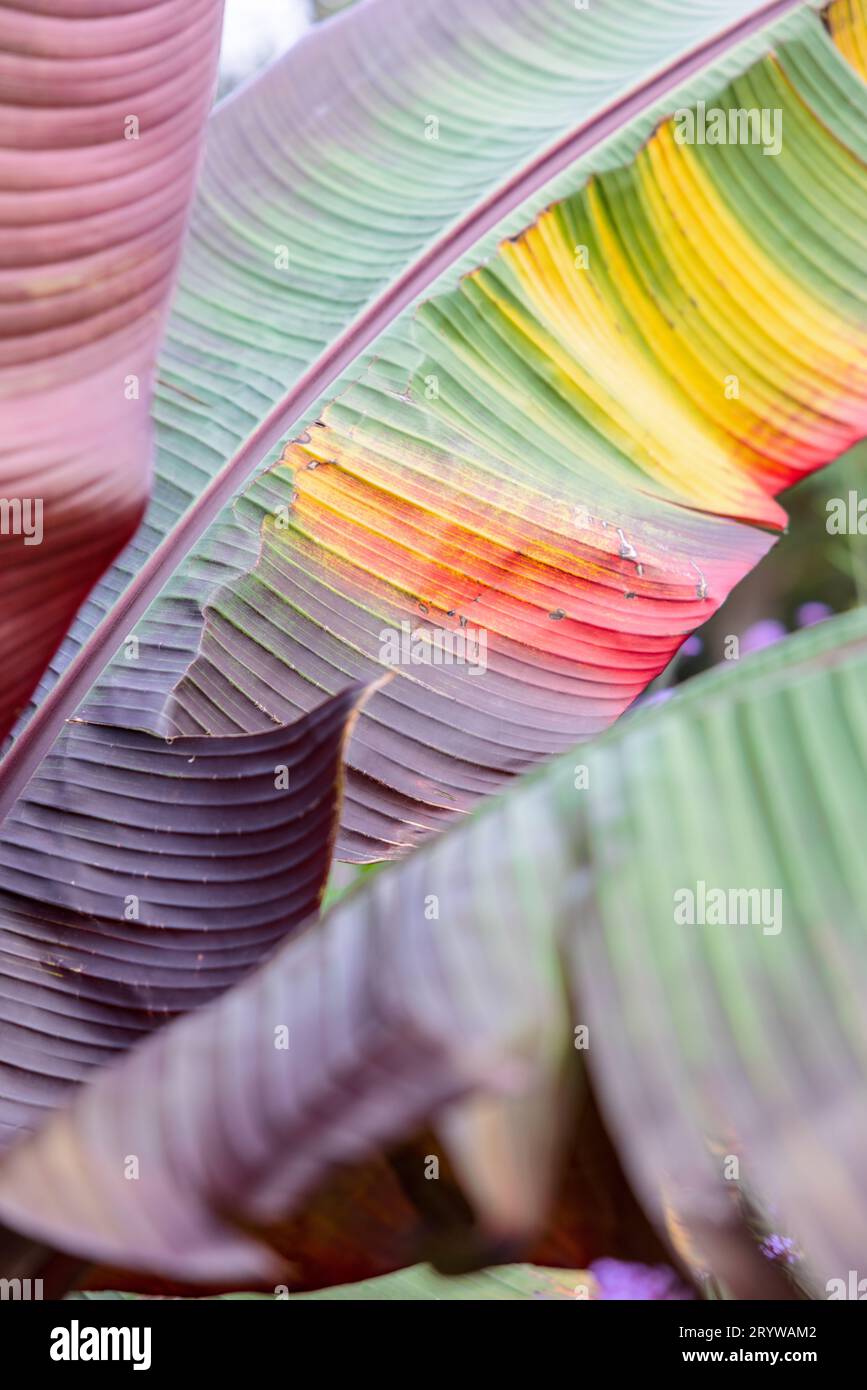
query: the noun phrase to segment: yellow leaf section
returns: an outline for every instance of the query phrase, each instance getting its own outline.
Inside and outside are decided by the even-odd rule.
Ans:
[[[553,206],[451,290],[418,306],[416,326],[424,354],[403,394],[373,373],[332,403],[310,430],[287,446],[274,478],[293,493],[290,524],[274,530],[263,563],[268,586],[290,596],[308,644],[317,644],[322,670],[348,671],[373,655],[377,633],[404,622],[486,634],[489,665],[484,683],[434,666],[406,670],[413,700],[397,681],[387,698],[401,704],[407,738],[426,739],[467,767],[515,766],[605,727],[665,664],[683,636],[707,617],[786,523],[775,495],[867,434],[867,286],[863,272],[867,218],[867,167],[812,111],[773,57],[735,80],[712,104],[716,131],[729,119],[730,139],[696,138],[704,107],[663,122],[630,166],[593,178],[581,191]],[[419,792],[408,758],[400,770],[402,794]],[[766,137],[760,112],[779,115],[781,139]],[[407,712],[427,700],[424,734]],[[492,720],[514,724],[496,747]]]
[[[559,368],[564,379],[583,392],[582,414],[603,431],[610,443],[633,460],[646,475],[693,505],[725,515],[746,516],[774,525],[784,525],[784,515],[751,480],[733,468],[723,442],[709,435],[705,423],[682,403],[670,380],[648,363],[640,343],[628,337],[629,327],[618,307],[608,307],[600,297],[598,277],[576,275],[569,246],[557,237],[557,213],[546,212],[519,242],[505,246],[502,255],[515,271],[533,313],[499,296],[494,280],[481,270],[477,277],[481,289],[530,341],[538,345]],[[587,247],[606,259],[606,272],[617,284],[622,306],[636,310],[642,325],[666,351],[675,342],[675,334],[653,302],[643,295],[595,199],[591,184],[587,206],[594,223],[583,227]],[[717,398],[724,399],[721,376],[709,385]],[[708,374],[697,366],[696,377]]]
[[[503,246],[501,254],[520,285],[521,299],[507,295],[495,269],[482,268],[473,278],[494,304],[586,397],[585,417],[603,412],[607,440],[639,465],[643,473],[694,507],[779,526],[783,516],[772,495],[835,456],[863,434],[867,420],[867,325],[826,302],[789,277],[743,224],[709,172],[713,154],[677,140],[672,120],[657,131],[630,170],[607,178],[605,197],[594,180],[575,209],[569,237],[560,206],[551,207],[518,241]],[[790,127],[805,115],[793,102],[784,110]],[[812,138],[836,143],[809,117]],[[575,267],[583,252],[588,265]]]
[[[811,111],[772,56],[735,81],[711,106],[715,123],[695,134],[708,112],[677,113],[659,127],[631,165],[592,179],[582,191],[551,207],[450,292],[420,305],[416,323],[426,355],[403,396],[367,383],[336,401],[309,432],[285,448],[280,472],[295,485],[291,528],[274,538],[280,546],[305,546],[304,571],[319,574],[331,607],[352,603],[362,612],[420,614],[444,627],[482,627],[526,663],[581,662],[606,688],[602,700],[627,698],[662,665],[679,637],[705,618],[743,571],[751,544],[722,518],[780,531],[786,518],[774,495],[867,434],[867,292],[861,267],[867,221],[867,168]],[[750,109],[779,117],[779,140],[769,141]],[[716,140],[721,118],[735,134]]]
[[[867,82],[867,0],[834,0],[827,10],[827,22],[832,37],[837,47],[853,68]]]

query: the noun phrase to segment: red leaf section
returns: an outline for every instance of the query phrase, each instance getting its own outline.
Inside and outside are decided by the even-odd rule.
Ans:
[[[149,488],[151,433],[149,413],[155,359],[193,191],[204,122],[212,100],[223,0],[41,0],[37,10],[0,7],[0,405],[4,424],[0,446],[0,660],[5,674],[0,697],[0,737],[9,730],[86,593],[137,527]]]

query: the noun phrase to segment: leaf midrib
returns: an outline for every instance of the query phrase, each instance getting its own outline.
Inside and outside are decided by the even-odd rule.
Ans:
[[[582,155],[618,131],[650,105],[744,39],[790,11],[805,7],[805,0],[771,0],[748,16],[728,25],[634,87],[534,157],[513,176],[496,187],[430,245],[353,320],[282,397],[214,477],[197,500],[153,552],[144,566],[73,658],[0,765],[0,823],[4,819],[58,735],[65,721],[72,715],[122,641],[193,546],[270,449],[400,313],[485,234],[525,200]]]

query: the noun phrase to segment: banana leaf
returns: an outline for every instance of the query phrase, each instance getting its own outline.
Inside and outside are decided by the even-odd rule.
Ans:
[[[297,1242],[290,1215],[338,1191],[381,1150],[429,1125],[426,1142],[414,1150],[416,1188],[437,1189],[430,1162],[439,1158],[457,1174],[468,1205],[464,1220],[449,1223],[451,1270],[461,1235],[471,1260],[496,1262],[531,1244],[547,1218],[568,1136],[581,1145],[579,1099],[590,1071],[608,1125],[641,1201],[697,1281],[710,1270],[737,1296],[768,1297],[782,1273],[761,1248],[764,1233],[788,1242],[800,1288],[817,1293],[856,1263],[867,1239],[867,1132],[862,1121],[867,1039],[861,1002],[867,969],[863,790],[867,757],[867,612],[860,609],[697,679],[672,698],[623,721],[590,748],[558,760],[413,855],[370,877],[230,993],[161,1031],[77,1093],[43,1128],[0,1160],[0,1216],[34,1236],[101,1261],[201,1283],[228,1278],[292,1285]],[[685,892],[697,903],[710,889],[759,906],[745,914],[680,913]],[[273,1024],[289,1022],[290,1048],[274,1048]],[[344,1239],[366,1209],[344,1203]],[[124,1174],[134,1155],[138,1181]]]

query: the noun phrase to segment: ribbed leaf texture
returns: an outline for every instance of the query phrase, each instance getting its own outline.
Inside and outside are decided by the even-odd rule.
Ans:
[[[326,412],[327,430],[287,451],[287,463],[259,480],[203,540],[141,625],[139,665],[117,658],[86,703],[87,718],[124,727],[247,729],[303,711],[382,660],[392,627],[424,618],[425,633],[481,632],[488,648],[486,678],[467,681],[460,670],[404,669],[359,728],[353,749],[341,855],[362,860],[400,853],[515,773],[610,723],[762,553],[783,515],[770,498],[784,483],[833,456],[863,431],[863,305],[864,88],[810,10],[768,6],[684,57],[686,15],[669,12],[669,68],[556,144],[555,156],[537,154],[500,194],[474,207],[428,251],[401,181],[400,204],[414,219],[396,281],[383,262],[358,291],[357,317],[346,326],[344,287],[324,355],[311,345],[308,373],[281,397],[137,579],[3,768],[0,802],[6,806],[49,746],[57,718],[70,711],[136,613],[283,426],[446,264],[467,270],[497,235],[467,248],[509,206],[516,208],[501,228],[525,238],[500,250],[494,262],[380,337],[378,371]],[[740,109],[779,112],[781,148],[768,158],[762,144],[682,145],[665,125],[629,169],[586,180],[638,148],[659,113],[697,92]],[[284,289],[286,322],[331,323],[302,268],[309,250],[262,278],[262,236],[227,214],[231,269],[192,246],[189,275]],[[258,100],[277,102],[305,47],[215,117],[211,160],[251,143],[238,122],[258,122]],[[595,14],[574,12],[565,27],[586,62],[618,17],[615,0]],[[436,81],[410,64],[420,84],[401,119],[389,159],[415,159],[416,100],[435,105]],[[353,43],[380,10],[375,4],[349,13],[308,41]],[[526,211],[566,185],[578,190],[527,233]],[[454,151],[428,139],[420,116],[418,157],[443,171]],[[483,17],[521,69],[520,22],[498,23]],[[463,158],[493,148],[468,117],[459,125]],[[305,225],[305,243],[335,260],[326,228]],[[516,77],[497,108],[527,119]],[[197,228],[223,206],[205,179]],[[269,224],[291,227],[283,179]],[[776,52],[724,90],[724,73],[741,72],[773,43]],[[198,334],[190,356],[203,373],[215,365]],[[226,316],[216,321],[203,290],[200,310],[222,342]],[[349,194],[370,210],[366,181],[358,175]],[[572,158],[569,174],[545,183],[543,175]],[[448,42],[472,43],[456,17]],[[247,398],[224,380],[220,392],[233,401]],[[324,193],[313,203],[345,216]]]
[[[720,100],[780,104],[783,147],[682,145],[666,121],[631,164],[585,180],[640,140],[660,98],[655,86],[569,137],[558,158],[586,151],[565,177],[579,188],[501,245],[494,258],[395,326],[388,351],[239,501],[236,521],[222,521],[134,634],[12,810],[0,842],[8,946],[0,971],[14,1020],[3,1030],[8,1059],[19,1057],[28,1008],[43,1009],[34,975],[68,952],[81,913],[120,947],[114,962],[100,945],[97,977],[114,979],[118,997],[139,1000],[138,940],[157,973],[177,962],[165,925],[186,932],[190,885],[209,921],[244,893],[235,881],[194,867],[195,844],[173,838],[135,758],[170,767],[164,738],[273,734],[392,665],[392,685],[374,698],[351,747],[340,852],[357,860],[396,853],[467,810],[517,772],[608,726],[765,550],[783,515],[771,494],[847,445],[863,427],[864,325],[859,233],[865,201],[863,87],[807,11],[785,21],[776,58],[755,63]],[[281,323],[320,322],[310,361],[347,320],[341,287],[330,320],[311,296],[311,279],[260,277],[250,235],[230,212],[238,163],[262,182],[248,200],[259,219],[269,188],[284,218],[295,184],[281,167],[245,160],[262,104],[289,100],[297,53],[216,115],[186,277],[216,277],[238,307],[255,287],[265,299],[282,283]],[[64,1055],[76,1011],[56,1047],[29,1046],[4,1083],[13,1115],[47,1101],[135,1032],[90,1019],[87,1057]],[[472,200],[513,143],[502,135],[479,148],[469,139],[477,103],[463,87],[460,153],[416,134],[428,169],[415,191],[426,206],[435,169],[480,167],[455,197]],[[398,128],[384,124],[368,187],[359,175],[343,203],[324,197],[322,216],[341,226],[351,204],[363,221],[387,153],[408,162],[417,102],[441,89],[421,65]],[[353,301],[358,314],[401,262],[418,284],[431,227],[404,196],[400,255],[384,247]],[[0,782],[31,773],[63,707],[48,700],[19,739]],[[329,32],[340,64],[385,5],[370,5],[318,34],[298,53],[319,54]],[[544,142],[518,83],[490,121],[523,129],[522,159]],[[535,90],[517,17],[490,30]],[[461,236],[447,235],[440,252],[452,260],[489,215],[475,204]],[[737,71],[779,28],[747,36],[726,63]],[[287,926],[268,897],[258,949],[267,949]],[[694,57],[711,84],[731,33]],[[668,51],[682,53],[693,19],[671,11]],[[612,24],[618,4],[584,35],[585,64]],[[227,322],[203,292],[199,310],[225,347]],[[455,14],[443,45],[482,42]],[[132,853],[141,850],[158,899],[141,890]],[[127,897],[154,908],[134,929],[124,915]],[[124,595],[107,621],[118,641],[130,612]],[[82,651],[84,675],[110,640],[103,633]],[[803,254],[804,207],[823,232]],[[632,115],[634,128],[602,151],[598,142]],[[247,399],[226,377],[211,403]],[[321,145],[329,108],[309,129],[311,147]],[[214,363],[199,339],[191,358],[203,372]],[[91,805],[96,792],[117,798],[118,812]],[[203,251],[211,234],[234,269]],[[457,644],[457,661],[437,661],[443,640]],[[41,1039],[56,1011],[54,996],[35,1030]],[[559,91],[561,118],[574,75],[570,66]],[[235,351],[226,360],[242,375],[252,359]],[[393,40],[415,45],[414,30],[396,27]],[[320,256],[320,240],[306,227],[308,255]],[[505,203],[526,191],[525,169]],[[249,939],[238,960],[258,959]],[[361,100],[354,86],[337,103]],[[391,384],[411,371],[408,390]]]
[[[128,0],[112,5],[102,0],[42,0],[38,6],[3,5],[0,15],[0,398],[4,420],[0,460],[0,740],[19,716],[88,591],[132,535],[144,512],[150,483],[152,432],[150,412],[155,362],[197,170],[201,136],[214,88],[223,0]]]
[[[21,734],[1,778],[3,806],[32,778],[4,825],[1,986],[11,1016],[0,1037],[4,1126],[34,1129],[73,1084],[165,1020],[238,981],[316,906],[336,827],[342,738],[359,691],[390,666],[394,675],[359,718],[350,747],[339,852],[360,861],[400,855],[539,762],[605,731],[764,552],[785,522],[775,494],[865,434],[867,100],[855,59],[864,12],[834,10],[830,37],[813,13],[796,5],[661,7],[623,60],[612,45],[621,0],[583,12],[524,5],[418,6],[418,16],[378,0],[330,24],[217,114],[163,373],[161,474],[149,523],[82,615],[57,666],[80,653]],[[658,1064],[647,1164],[632,1159],[634,1094],[627,1091],[636,983],[605,908],[609,895],[632,893],[645,848],[609,883],[621,813],[635,790],[616,762],[657,727],[650,715],[585,754],[601,772],[578,810],[562,768],[373,883],[229,995],[140,1048],[8,1159],[0,1174],[0,1208],[9,1222],[75,1251],[189,1280],[270,1279],[276,1269],[252,1234],[299,1261],[297,1287],[323,1279],[322,1235],[339,1229],[325,1176],[349,1164],[344,1206],[352,1211],[383,1145],[410,1143],[397,1165],[408,1198],[379,1269],[418,1258],[416,1216],[443,1267],[501,1257],[542,1238],[569,1138],[555,1121],[587,1082],[569,1044],[582,1017],[610,1034],[590,1063],[642,1200],[677,1236],[694,1272],[716,1264],[748,1294],[774,1285],[768,1262],[730,1257],[745,1247],[740,1209],[698,1156],[745,1151],[744,1197],[793,1212],[803,1170],[794,1113],[845,1046],[837,1113],[846,1119],[861,1061],[845,1007],[820,1018],[827,1049],[814,1067],[768,1088],[769,1049],[731,962],[702,1000],[720,1052],[718,1074],[682,1033],[684,1060]],[[676,873],[747,887],[766,859],[738,855],[744,800],[777,765],[748,763],[741,786],[720,768],[713,843],[695,833]],[[694,958],[660,920],[659,1005],[720,963],[721,946],[697,932]],[[772,1020],[783,1028],[815,971],[806,907],[781,946],[785,981]],[[459,1213],[427,1210],[414,1135],[433,1119]],[[746,142],[696,140],[703,102],[722,112],[769,112]],[[854,1248],[839,1216],[802,1231],[819,1278]],[[38,761],[136,617],[157,599],[40,767]],[[307,425],[229,511],[220,509],[296,421]],[[848,1182],[863,1154],[855,1127],[826,1145]],[[656,800],[652,870],[669,893],[662,832],[675,814]],[[840,978],[860,979],[859,935],[834,947]],[[659,786],[675,800],[691,764],[681,755],[674,772],[660,753]],[[346,67],[381,75],[389,61],[400,86],[338,82]],[[794,773],[775,816],[794,817],[806,785]],[[846,777],[829,781],[828,806],[848,824]],[[819,643],[818,681],[852,664]],[[296,136],[276,160],[265,136],[289,122]],[[594,1241],[585,1229],[563,1258],[582,1264]],[[118,1166],[121,1151],[151,1177],[132,1185]],[[343,374],[357,379],[327,406],[321,396]],[[597,992],[624,1007],[590,1015]],[[823,857],[785,873],[826,873]],[[774,709],[761,757],[776,750]],[[577,117],[574,86],[591,71]]]
[[[175,537],[171,562],[164,560],[147,596],[158,593],[189,546],[304,412],[315,417],[317,400],[341,371],[358,376],[357,355],[489,229],[573,160],[573,145],[589,122],[593,128],[582,144],[597,144],[666,91],[720,57],[739,38],[798,5],[796,0],[756,6],[755,0],[649,1],[637,29],[631,0],[604,0],[585,13],[555,0],[396,0],[373,0],[312,31],[258,80],[231,96],[213,115],[186,253],[160,366],[155,411],[157,453],[154,492],[144,524],[103,585],[81,611],[39,692],[40,700],[119,601],[140,597],[154,577],[148,564],[162,542]],[[171,584],[166,607],[154,617],[158,667],[171,686],[198,647],[202,603],[216,584],[255,561],[255,544],[227,510],[207,545]],[[386,351],[402,363],[413,355],[408,315]],[[126,616],[79,691],[80,699],[130,627]],[[206,0],[161,7],[198,16]],[[133,701],[121,698],[117,722],[133,723],[124,712]]]
[[[859,1004],[866,976],[863,788],[867,756],[867,615],[859,611],[696,680],[685,694],[619,724],[578,764],[564,759],[408,859],[379,873],[228,995],[166,1029],[102,1075],[0,1165],[2,1218],[68,1249],[189,1279],[287,1277],[253,1235],[282,1250],[281,1223],[335,1165],[354,1164],[426,1121],[460,1182],[475,1219],[467,1236],[473,1256],[516,1248],[544,1223],[563,1142],[576,1113],[567,1100],[586,1063],[602,1090],[605,1114],[647,1208],[672,1234],[695,1272],[711,1269],[741,1296],[767,1296],[779,1275],[748,1235],[763,1213],[803,1252],[800,1280],[818,1286],[854,1266],[867,1238],[867,1135],[859,1118],[867,1063],[867,1036]],[[700,884],[727,890],[779,890],[780,908],[740,922],[678,919],[679,894]],[[288,1023],[289,1047],[275,1047],[274,1028]],[[124,1177],[130,1154],[138,1159],[139,1180]]]
[[[327,877],[339,812],[343,744],[360,692],[352,687],[293,725],[250,736],[163,740],[150,734],[71,724],[63,762],[49,762],[8,824],[0,852],[0,971],[4,1014],[0,1034],[0,1149],[36,1126],[73,1085],[172,1017],[214,997],[258,963],[317,907]],[[58,809],[68,800],[75,810]]]
[[[362,860],[388,857],[440,827],[514,773],[608,727],[763,554],[785,519],[774,494],[862,438],[867,424],[867,287],[864,276],[867,174],[858,141],[851,150],[807,106],[791,79],[803,50],[792,54],[763,61],[716,98],[718,109],[772,111],[782,146],[679,144],[677,120],[663,124],[632,166],[595,178],[584,192],[554,206],[452,293],[422,304],[416,319],[424,357],[403,394],[374,376],[347,391],[286,453],[268,479],[270,506],[257,567],[219,593],[209,609],[200,651],[161,713],[168,729],[217,732],[265,725],[392,661],[398,674],[362,716],[352,747],[341,855]]]

